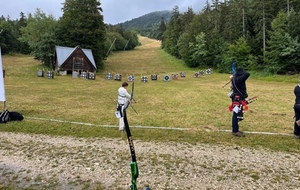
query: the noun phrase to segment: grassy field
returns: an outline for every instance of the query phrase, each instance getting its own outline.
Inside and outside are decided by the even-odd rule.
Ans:
[[[247,138],[238,138],[223,130],[231,130],[231,121],[232,113],[227,109],[231,102],[227,95],[230,89],[230,85],[222,88],[229,80],[229,74],[222,74],[215,72],[211,75],[205,75],[198,78],[192,77],[199,69],[189,69],[180,61],[166,54],[160,47],[161,42],[140,37],[141,46],[132,51],[112,53],[106,61],[104,70],[97,73],[96,80],[89,80],[67,76],[55,76],[53,80],[45,77],[37,77],[37,68],[42,68],[41,64],[30,56],[19,55],[9,56],[3,56],[3,66],[6,72],[5,85],[6,90],[7,108],[11,111],[17,111],[25,115],[25,120],[21,122],[10,122],[6,124],[0,125],[0,130],[18,132],[57,135],[66,135],[82,137],[120,137],[120,133],[117,128],[118,122],[114,114],[116,107],[114,100],[117,96],[117,90],[121,85],[121,81],[107,80],[105,76],[107,72],[123,74],[123,81],[127,80],[128,75],[135,74],[135,98],[138,102],[133,105],[139,114],[134,113],[131,108],[128,112],[128,118],[130,126],[150,126],[172,128],[181,128],[188,129],[183,131],[142,128],[132,128],[133,139],[163,141],[171,141],[195,143],[208,143],[247,146],[251,147],[294,152],[299,152],[300,141],[292,137],[293,123],[294,86],[298,83],[298,76],[264,76],[252,72],[247,84],[249,97],[258,95],[258,100],[250,105],[250,110],[245,113],[245,120],[240,123],[241,130],[248,132]],[[183,71],[187,73],[186,77],[166,82],[162,79],[164,75],[178,74]],[[150,75],[156,73],[160,77],[155,81],[150,81]],[[145,75],[149,77],[149,82],[145,83],[141,82],[141,77]],[[71,122],[89,123],[93,125],[75,124]],[[275,133],[276,135],[263,134],[265,132]],[[116,127],[104,127],[99,125],[107,125]],[[131,83],[128,89],[131,91]],[[59,122],[53,120],[66,121]]]

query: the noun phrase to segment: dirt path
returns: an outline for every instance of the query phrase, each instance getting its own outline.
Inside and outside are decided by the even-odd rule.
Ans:
[[[218,189],[222,190],[231,189],[300,189],[300,156],[296,154],[290,154],[279,152],[272,152],[264,150],[256,150],[237,147],[231,147],[199,144],[197,145],[185,144],[148,142],[134,141],[140,174],[138,181],[138,190],[146,189],[146,185],[150,186],[152,190],[171,189]],[[0,152],[1,156],[0,163],[0,182],[8,186],[12,185],[18,189],[24,188],[41,189],[107,189],[111,190],[120,189],[129,189],[131,182],[130,163],[131,159],[128,144],[124,133],[123,138],[115,139],[102,138],[98,139],[85,139],[66,137],[53,137],[42,135],[31,135],[1,132],[0,137]]]

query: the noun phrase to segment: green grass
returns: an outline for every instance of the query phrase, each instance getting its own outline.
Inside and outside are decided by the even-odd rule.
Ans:
[[[25,120],[21,122],[10,122],[0,126],[1,131],[83,137],[105,137],[120,138],[120,133],[117,128],[102,127],[98,125],[110,125],[117,126],[118,122],[114,114],[116,107],[114,100],[117,96],[117,90],[122,84],[118,81],[105,79],[106,72],[118,73],[123,75],[123,81],[126,81],[128,75],[134,74],[136,78],[135,87],[135,98],[138,102],[133,105],[139,114],[134,113],[130,108],[128,112],[128,118],[130,126],[147,126],[183,128],[189,129],[184,131],[137,128],[131,128],[134,138],[146,141],[174,141],[178,142],[219,144],[244,146],[258,148],[264,148],[279,151],[299,152],[299,141],[288,135],[277,135],[247,134],[247,138],[237,138],[226,132],[220,132],[220,130],[231,130],[231,119],[232,113],[227,110],[231,102],[227,95],[229,91],[230,84],[223,88],[221,87],[229,81],[229,74],[214,73],[196,78],[192,77],[199,69],[187,68],[182,62],[170,56],[160,49],[160,42],[141,37],[142,45],[135,50],[114,53],[108,57],[104,70],[97,73],[96,80],[89,80],[67,76],[56,76],[52,79],[37,77],[37,69],[42,67],[39,62],[32,57],[23,55],[3,56],[3,64],[6,71],[5,86],[6,90],[7,106],[10,111],[17,111],[25,115]],[[293,128],[293,111],[294,97],[293,90],[298,81],[298,76],[268,76],[252,72],[247,82],[249,96],[258,95],[259,99],[250,105],[250,110],[245,113],[245,120],[240,123],[242,131],[259,132],[269,132],[281,134],[292,134]],[[167,82],[162,79],[164,75],[178,74],[184,70],[188,76]],[[58,122],[46,120],[37,120],[32,118],[56,119],[69,122]],[[149,78],[149,82],[143,84],[140,78],[146,74]],[[150,81],[150,75],[156,73],[160,77],[155,81]],[[90,126],[70,123],[79,122],[95,124]],[[131,91],[131,83],[128,89]]]

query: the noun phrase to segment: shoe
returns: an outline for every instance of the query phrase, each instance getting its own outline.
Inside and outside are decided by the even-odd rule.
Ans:
[[[300,139],[300,135],[294,135],[296,139]]]
[[[244,133],[240,131],[236,132],[232,132],[233,135],[239,137],[245,137]]]

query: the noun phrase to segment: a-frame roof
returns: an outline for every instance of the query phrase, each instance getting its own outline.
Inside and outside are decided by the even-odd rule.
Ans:
[[[93,65],[95,68],[96,70],[97,68],[94,59],[91,49],[84,49],[77,46],[75,48],[59,46],[55,46],[57,59],[57,63],[58,67],[59,67],[73,54],[76,50],[76,49],[80,48],[84,53],[89,60]]]

